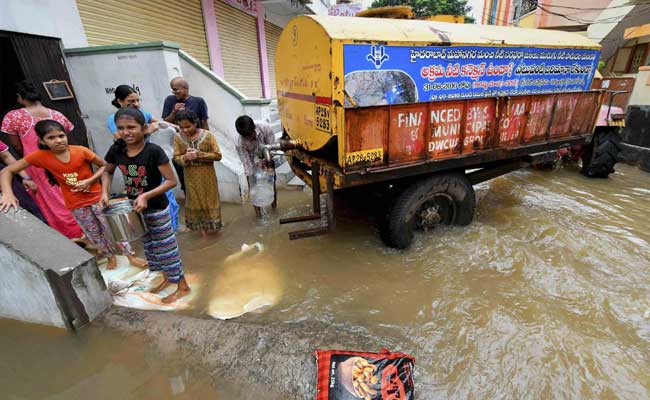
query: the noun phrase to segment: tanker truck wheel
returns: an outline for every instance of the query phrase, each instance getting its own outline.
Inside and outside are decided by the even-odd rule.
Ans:
[[[471,223],[475,209],[475,194],[471,184],[464,174],[457,173],[427,177],[419,180],[407,187],[396,199],[380,229],[381,236],[386,245],[400,249],[408,248],[412,241],[416,229],[427,231],[441,225],[467,225]]]
[[[620,144],[622,140],[617,128],[613,129],[610,127],[609,129],[599,130],[598,129],[591,144],[584,151],[582,157],[582,166],[581,173],[588,177],[597,178],[607,178],[609,174],[615,172],[614,167],[618,160],[617,158],[621,148]]]

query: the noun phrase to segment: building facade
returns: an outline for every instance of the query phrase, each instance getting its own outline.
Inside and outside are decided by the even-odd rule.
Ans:
[[[594,0],[587,2],[580,0],[546,0],[542,2],[535,0],[484,0],[484,5],[482,19],[482,24],[509,26],[515,26],[544,29],[556,29],[568,31],[585,31],[589,25],[595,21],[603,10],[607,9],[612,0]]]
[[[89,46],[133,43],[138,42],[167,41],[178,43],[182,49],[240,91],[250,98],[275,98],[275,50],[282,28],[291,17],[299,14],[325,12],[329,3],[324,0],[319,0],[320,10],[312,5],[305,6],[298,1],[284,0],[261,1],[257,0],[179,0],[172,2],[161,0],[142,0],[136,3],[122,0],[76,0],[77,5]]]
[[[516,26],[528,28],[552,29],[578,32],[602,44],[600,73],[621,75],[628,74],[636,74],[640,67],[650,65],[650,36],[645,31],[635,28],[650,22],[650,4],[638,1],[632,2],[625,0],[594,0],[587,2],[580,0],[546,0],[542,2],[535,0],[485,0],[482,20],[483,24]]]

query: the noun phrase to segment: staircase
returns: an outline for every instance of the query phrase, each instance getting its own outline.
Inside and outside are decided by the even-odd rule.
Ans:
[[[276,183],[277,187],[282,188],[296,190],[301,190],[305,187],[305,183],[293,173],[288,162],[284,156],[275,156],[274,158],[276,165],[276,175],[277,179]],[[277,100],[273,100],[269,107],[270,115],[266,118],[266,122],[269,123],[275,134],[276,141],[282,137],[282,126],[278,110]]]

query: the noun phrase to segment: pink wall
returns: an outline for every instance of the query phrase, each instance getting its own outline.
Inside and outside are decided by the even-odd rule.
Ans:
[[[218,31],[217,26],[215,9],[213,0],[201,0],[207,42],[211,69],[216,75],[222,78],[224,77],[223,63]]]
[[[266,38],[264,19],[264,8],[262,3],[258,0],[221,0],[228,4],[232,5],[241,10],[256,17],[257,21],[257,32],[259,59],[261,76],[262,92],[264,98],[269,98],[273,95],[270,92],[269,71]],[[222,78],[224,77],[222,54],[219,39],[215,9],[213,0],[201,0],[205,29],[212,72]]]
[[[270,90],[269,73],[267,50],[264,19],[264,9],[262,4],[258,1],[257,6],[257,30],[258,46],[259,56],[263,98],[270,98],[271,96]]]

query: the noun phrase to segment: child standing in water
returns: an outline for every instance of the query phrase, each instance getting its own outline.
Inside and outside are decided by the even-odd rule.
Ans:
[[[145,123],[149,126],[144,140],[149,141],[149,135],[153,133],[159,129],[158,119],[154,117],[149,113],[141,109],[140,97],[138,93],[133,87],[126,85],[118,85],[115,89],[114,93],[115,97],[110,103],[118,109],[128,107],[136,108],[142,112],[145,118]],[[178,204],[174,195],[173,191],[169,190],[166,194],[169,204],[170,210],[172,217],[172,224],[175,231],[178,227],[180,206]],[[108,116],[107,125],[110,132],[113,136],[114,140],[120,139],[114,119],[115,113]]]
[[[119,168],[124,176],[127,194],[129,198],[134,200],[134,210],[142,214],[149,230],[141,239],[150,271],[163,271],[165,279],[159,286],[153,289],[151,293],[158,293],[171,284],[177,284],[176,291],[163,299],[163,303],[171,303],[189,293],[190,289],[185,279],[178,246],[172,225],[168,201],[164,193],[176,186],[176,181],[168,158],[159,146],[145,141],[146,124],[144,115],[138,109],[126,107],[116,111],[115,120],[120,138],[111,147],[106,156],[107,163],[102,179],[103,192],[100,203],[107,206],[109,202],[109,191],[115,169]]]
[[[184,109],[176,112],[176,122],[182,132],[174,137],[174,161],[184,168],[186,201],[185,208],[185,225],[192,230],[199,230],[204,238],[208,232],[215,232],[221,230],[222,226],[220,208],[220,202],[217,178],[214,167],[214,162],[221,160],[222,156],[214,134],[198,127],[200,122],[196,114],[188,109]]]
[[[119,243],[118,250],[107,236],[107,226],[98,203],[102,192],[99,180],[104,170],[105,161],[83,146],[69,145],[67,135],[63,125],[55,120],[40,120],[34,128],[39,140],[38,146],[41,150],[34,151],[6,168],[1,175],[0,180],[4,194],[3,198],[0,202],[0,210],[5,211],[18,206],[18,201],[13,192],[11,182],[13,176],[33,165],[45,169],[50,184],[60,186],[66,207],[70,210],[88,239],[98,247],[99,254],[108,258],[108,269],[114,269],[117,263],[116,254],[121,253],[125,254],[133,266],[143,268],[147,265],[143,260],[136,258],[128,243]],[[94,174],[91,168],[94,163],[99,169]]]

